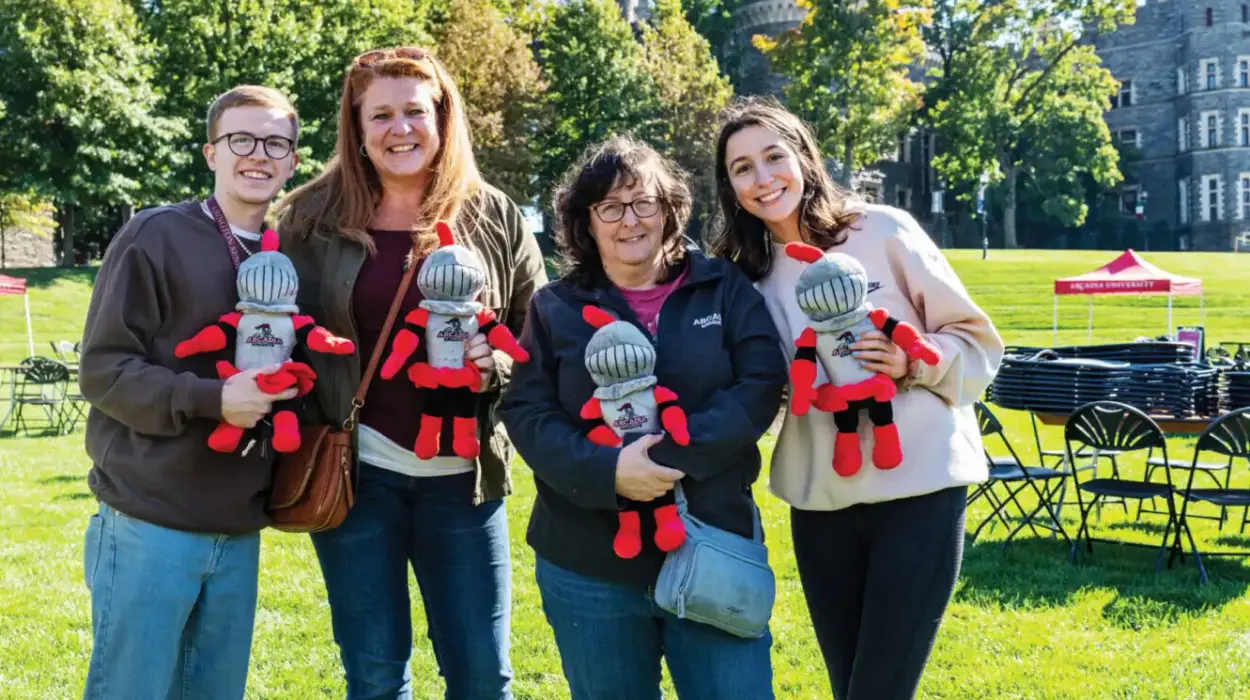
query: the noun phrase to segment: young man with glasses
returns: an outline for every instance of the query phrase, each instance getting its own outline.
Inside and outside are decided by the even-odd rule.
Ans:
[[[87,421],[86,449],[93,463],[87,482],[100,503],[87,528],[84,556],[86,585],[91,589],[93,648],[83,697],[108,700],[175,697],[242,698],[245,689],[256,604],[260,530],[266,525],[265,494],[270,484],[274,450],[263,444],[225,454],[208,448],[208,438],[221,419],[244,429],[255,427],[275,402],[294,397],[294,389],[273,396],[260,391],[256,376],[268,367],[219,380],[212,353],[178,359],[175,347],[235,308],[237,266],[258,250],[267,208],[297,167],[298,115],[285,97],[267,87],[243,86],[217,97],[207,113],[208,138],[203,153],[215,177],[213,194],[206,202],[187,202],[148,209],[135,215],[111,241],[98,275],[86,319],[80,363],[80,388],[91,406]]]

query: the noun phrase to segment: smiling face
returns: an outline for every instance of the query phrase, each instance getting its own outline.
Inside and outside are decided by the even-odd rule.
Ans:
[[[749,213],[759,218],[772,228],[781,223],[789,221],[797,226],[800,205],[804,190],[804,182],[798,157],[791,146],[777,132],[762,126],[747,126],[730,137],[726,144],[725,154],[726,167],[738,204]]]
[[[663,255],[664,212],[654,183],[645,183],[637,178],[623,182],[618,180],[616,186],[608,192],[602,200],[591,207],[590,228],[599,251],[601,261],[610,278],[637,278],[641,272],[655,271],[658,276]]]
[[[288,112],[276,108],[257,106],[241,106],[228,109],[222,113],[216,127],[217,142],[204,145],[204,153],[209,169],[215,172],[214,192],[218,199],[231,199],[247,205],[266,205],[270,203],[292,175],[298,163],[298,157],[293,150],[282,158],[271,157],[266,151],[263,140],[273,136],[285,137],[294,141],[297,135]],[[256,137],[253,150],[250,155],[240,156],[233,152],[225,135],[244,132]]]
[[[388,78],[381,77],[373,80],[361,97],[359,108],[362,141],[369,159],[382,180],[418,180],[424,184],[441,146],[432,84],[428,81],[412,77]]]

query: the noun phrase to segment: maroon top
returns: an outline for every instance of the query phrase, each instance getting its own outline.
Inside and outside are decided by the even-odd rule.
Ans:
[[[352,299],[352,309],[357,330],[362,361],[367,363],[377,344],[389,310],[404,273],[403,264],[412,245],[411,233],[407,231],[368,230],[377,247],[376,255],[367,256],[357,277]],[[425,392],[415,387],[406,375],[407,367],[389,381],[380,376],[380,367],[390,350],[390,339],[382,339],[387,345],[365,398],[365,405],[360,414],[360,422],[381,433],[400,446],[413,448],[418,433]],[[419,269],[414,274],[393,326],[391,337],[403,326],[403,318],[424,299],[415,279]],[[423,340],[407,364],[427,358]],[[441,441],[446,453],[451,454],[449,437]],[[450,435],[450,425],[445,425],[445,437]]]
[[[637,317],[651,335],[655,335],[658,325],[658,316],[665,300],[680,284],[687,275],[686,269],[671,280],[658,285],[654,288],[643,290],[631,290],[618,287],[618,289]]]

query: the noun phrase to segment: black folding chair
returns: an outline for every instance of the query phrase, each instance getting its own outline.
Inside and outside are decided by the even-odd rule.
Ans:
[[[1227,462],[1221,462],[1174,459],[1169,463],[1165,463],[1162,457],[1148,457],[1145,479],[1149,481],[1154,470],[1161,468],[1167,468],[1204,474],[1214,481],[1216,488],[1228,489],[1231,484],[1231,477],[1233,458],[1230,456]],[[1201,515],[1191,514],[1190,517],[1215,520],[1219,522],[1219,529],[1222,530],[1227,514],[1227,507],[1221,507],[1219,515]],[[1146,508],[1146,502],[1140,504],[1137,515],[1139,521],[1143,512],[1161,514],[1167,514],[1153,507],[1154,501],[1150,500],[1152,508]],[[1220,483],[1219,474],[1222,470],[1224,474],[1224,484]],[[1193,474],[1189,480],[1192,484]]]
[[[1005,511],[1008,504],[1013,504],[1022,517],[1019,524],[1011,530],[1003,543],[1004,550],[1017,533],[1027,525],[1035,535],[1040,535],[1037,526],[1061,534],[1067,542],[1072,543],[1051,507],[1050,500],[1054,492],[1049,485],[1050,480],[1065,478],[1065,472],[1045,467],[1027,466],[1023,464],[1007,436],[1001,423],[984,403],[977,401],[975,407],[982,438],[998,436],[1009,452],[1010,457],[992,457],[986,449],[989,472],[989,479],[978,487],[968,499],[969,504],[981,497],[985,497],[992,507],[992,511],[973,531],[970,541],[974,543],[983,528],[997,519],[1010,527]],[[1028,487],[1037,497],[1037,503],[1030,511],[1018,499],[1018,495]],[[1037,521],[1037,515],[1044,509],[1049,521]]]
[[[22,361],[18,373],[14,395],[14,434],[20,431],[30,436],[30,423],[25,411],[29,407],[36,407],[42,411],[46,420],[45,433],[60,433],[63,426],[63,404],[68,386],[69,372],[65,365],[46,357],[31,357]]]
[[[1078,450],[1073,450],[1073,443],[1099,453],[1104,450],[1113,450],[1120,454],[1144,450],[1161,449],[1165,463],[1169,463],[1165,436],[1157,424],[1139,409],[1123,403],[1111,401],[1096,401],[1081,406],[1068,417],[1064,428],[1065,446],[1071,464]],[[1075,564],[1082,532],[1084,532],[1087,552],[1093,554],[1093,540],[1132,546],[1144,546],[1139,543],[1094,538],[1089,534],[1088,513],[1104,498],[1115,498],[1125,502],[1132,500],[1139,502],[1155,498],[1167,498],[1169,519],[1160,544],[1156,564],[1156,573],[1162,569],[1163,556],[1168,550],[1169,535],[1178,522],[1174,499],[1174,489],[1170,469],[1164,468],[1167,484],[1121,479],[1117,468],[1114,478],[1092,478],[1081,483],[1077,469],[1071,471],[1078,502],[1080,525],[1072,544],[1070,559]],[[1087,504],[1082,494],[1092,494],[1092,498]]]
[[[1234,459],[1240,458],[1250,464],[1250,406],[1227,414],[1212,422],[1200,436],[1195,447],[1187,485],[1184,490],[1179,492],[1182,502],[1178,528],[1169,562],[1179,556],[1183,558],[1183,544],[1180,539],[1181,530],[1187,535],[1203,584],[1208,583],[1208,577],[1188,523],[1188,518],[1197,517],[1187,512],[1190,502],[1204,502],[1221,507],[1221,513],[1227,508],[1243,507],[1246,513],[1250,513],[1250,488],[1231,488],[1226,484],[1221,488],[1193,489],[1193,481],[1200,469],[1196,467],[1201,451],[1211,452],[1228,457],[1229,473]],[[1207,556],[1250,556],[1250,552],[1208,552]],[[1243,515],[1243,531],[1245,526],[1245,516]]]

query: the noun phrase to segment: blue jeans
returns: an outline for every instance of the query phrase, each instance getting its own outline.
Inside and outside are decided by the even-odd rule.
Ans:
[[[544,611],[553,631],[573,700],[660,700],[661,656],[665,659],[680,700],[773,700],[769,632],[759,639],[738,638],[701,623],[680,619],[655,606],[651,591],[582,576],[536,557],[536,576]]]
[[[91,591],[93,646],[83,698],[93,700],[238,699],[244,696],[251,647],[256,604],[260,533],[241,535],[198,534],[169,529],[124,515],[101,502],[98,513],[90,518],[85,538],[84,557],[85,582]]]
[[[407,570],[411,564],[423,599],[429,636],[449,700],[508,700],[512,699],[509,651],[511,576],[506,512],[502,500],[472,505],[475,474],[415,478],[361,463],[355,504],[340,527],[311,535],[326,583],[334,633],[345,671],[348,700],[381,699],[409,700],[412,696],[410,662],[413,638]]]

